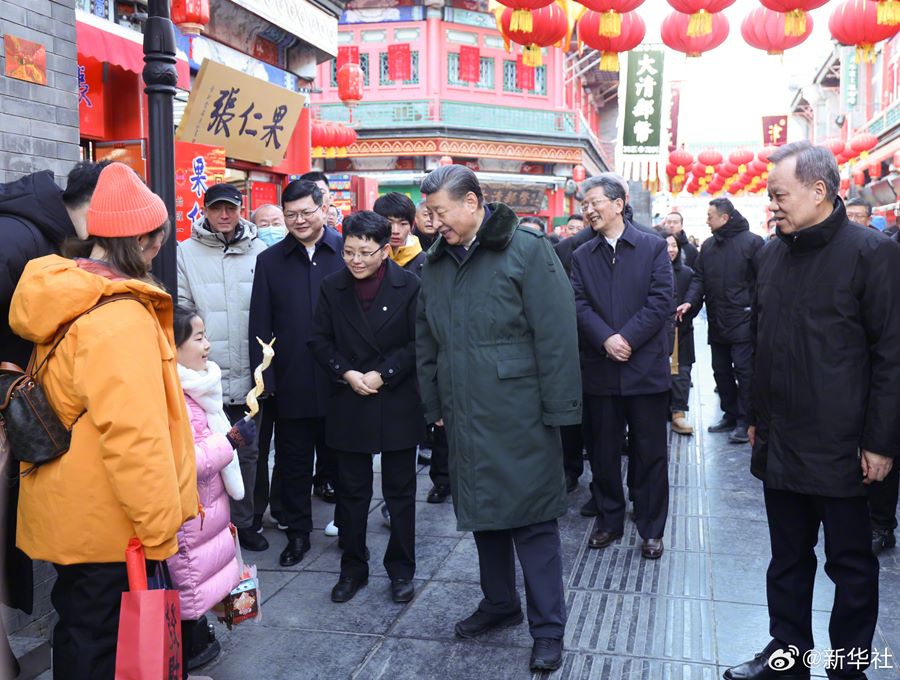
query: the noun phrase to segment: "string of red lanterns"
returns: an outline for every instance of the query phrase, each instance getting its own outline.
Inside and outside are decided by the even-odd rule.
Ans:
[[[345,157],[349,154],[347,148],[357,141],[357,131],[342,124],[330,122],[320,123],[316,122],[311,125],[311,136],[312,156],[317,157],[333,158],[338,157]]]

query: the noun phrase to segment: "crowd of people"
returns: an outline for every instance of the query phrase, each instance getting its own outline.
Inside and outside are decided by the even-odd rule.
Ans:
[[[32,559],[48,560],[58,572],[51,599],[59,617],[53,636],[54,678],[114,678],[120,595],[128,588],[124,547],[136,535],[150,562],[165,562],[181,601],[184,676],[215,658],[220,649],[205,616],[240,580],[238,551],[266,551],[265,522],[285,532],[280,565],[300,564],[310,549],[313,495],[335,506],[325,533],[341,545],[340,573],[329,597],[344,604],[369,582],[367,527],[373,491],[373,457],[380,454],[383,512],[391,534],[382,558],[394,603],[416,597],[416,463],[430,465],[430,504],[452,500],[459,530],[474,533],[483,597],[471,615],[455,623],[455,634],[467,639],[529,620],[532,671],[561,667],[566,615],[559,519],[589,460],[592,495],[579,511],[595,520],[587,547],[602,550],[623,539],[628,499],[643,559],[662,558],[669,506],[668,437],[693,435],[689,413],[695,318],[704,306],[722,418],[708,429],[752,450],[751,472],[762,481],[773,549],[767,580],[772,642],[750,661],[725,671],[727,680],[787,677],[767,663],[773,654],[801,656],[812,647],[811,608],[818,527],[824,524],[828,573],[838,586],[831,620],[832,647],[869,652],[878,611],[878,551],[895,545],[898,473],[891,460],[900,447],[900,244],[850,221],[830,151],[796,142],[772,154],[769,190],[776,237],[766,244],[727,198],[711,199],[706,220],[712,234],[699,248],[685,235],[683,215],[673,211],[656,231],[635,221],[625,179],[610,172],[586,179],[580,187],[581,212],[570,217],[557,244],[502,203],[487,203],[475,173],[460,165],[442,166],[424,177],[421,203],[387,192],[368,210],[341,217],[332,205],[326,175],[313,171],[283,188],[281,206],[263,205],[244,220],[242,194],[230,184],[212,185],[189,238],[177,248],[178,289],[173,299],[150,274],[150,265],[172,229],[163,204],[125,164],[78,164],[62,192],[45,172],[0,187],[0,224],[12,246],[1,254],[0,358],[25,366],[31,354],[47,365],[37,377],[72,439],[68,452],[24,475],[10,459],[6,565],[7,602],[28,610]],[[266,342],[277,340],[256,415],[244,403]],[[829,678],[865,678],[859,664],[828,669]],[[525,614],[515,580],[516,557],[525,579]]]

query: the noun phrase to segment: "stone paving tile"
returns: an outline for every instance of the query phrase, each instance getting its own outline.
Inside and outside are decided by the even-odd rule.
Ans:
[[[564,659],[564,664],[559,673],[560,677],[569,680],[608,680],[612,679],[633,680],[714,680],[722,676],[717,666],[629,657],[593,654],[567,653]]]

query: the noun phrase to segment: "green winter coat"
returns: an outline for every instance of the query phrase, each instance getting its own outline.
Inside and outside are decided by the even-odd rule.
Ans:
[[[489,205],[491,212],[461,265],[441,237],[430,249],[423,270],[418,309],[416,341],[419,383],[428,423],[443,418],[449,442],[451,489],[460,532],[511,529],[557,518],[566,512],[566,496],[559,426],[581,422],[581,387],[573,290],[549,241],[541,233],[518,225],[517,215],[503,203]]]

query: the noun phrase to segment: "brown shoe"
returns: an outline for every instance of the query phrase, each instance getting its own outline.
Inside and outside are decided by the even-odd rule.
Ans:
[[[652,560],[659,559],[662,555],[664,550],[663,546],[663,542],[661,538],[657,539],[644,539],[641,548],[641,553],[644,558]]]
[[[693,428],[687,420],[684,412],[677,411],[672,413],[671,429],[674,433],[685,435],[692,435],[694,431]]]
[[[588,542],[588,547],[594,549],[601,549],[606,547],[623,536],[623,532],[613,532],[601,530],[597,530],[592,533]]]

